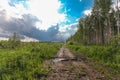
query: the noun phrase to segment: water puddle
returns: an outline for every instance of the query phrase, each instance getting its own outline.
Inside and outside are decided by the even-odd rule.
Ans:
[[[55,58],[51,60],[55,63],[58,62],[59,62],[67,59],[64,58]]]
[[[81,61],[75,58],[71,59],[63,58],[60,58],[58,57],[51,60],[55,63],[63,61]]]

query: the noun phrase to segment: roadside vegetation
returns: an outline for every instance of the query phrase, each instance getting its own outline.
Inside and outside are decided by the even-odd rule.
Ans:
[[[100,63],[107,67],[112,69],[115,73],[120,73],[120,47],[106,46],[91,45],[86,46],[80,45],[82,46],[78,45],[67,45],[67,47],[79,54],[82,54],[91,58],[95,61]]]
[[[50,43],[34,42],[20,42],[20,41],[16,35],[15,33],[12,38],[11,37],[9,41],[0,41],[0,80],[35,80],[42,77],[47,75],[50,69],[48,65],[44,66],[43,67],[43,62],[47,60],[52,58],[57,52],[60,47],[61,47],[62,43]]]

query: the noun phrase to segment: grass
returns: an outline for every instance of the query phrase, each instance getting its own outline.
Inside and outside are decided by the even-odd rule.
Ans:
[[[80,54],[86,55],[87,56],[100,63],[110,68],[117,73],[120,73],[120,46],[100,46],[96,45],[92,46],[87,46],[73,45],[67,45],[67,47],[76,52]]]
[[[47,75],[49,71],[49,68],[48,67],[44,67],[43,64],[45,60],[47,60],[51,59],[55,55],[58,50],[62,45],[62,43],[45,43],[35,42],[31,42],[27,43],[21,42],[20,45],[13,48],[9,47],[8,42],[1,42],[2,46],[0,46],[0,80],[35,80],[42,77]]]

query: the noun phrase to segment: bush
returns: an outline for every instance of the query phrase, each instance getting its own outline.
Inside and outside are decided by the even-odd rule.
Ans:
[[[21,46],[15,49],[7,48],[1,48],[0,51],[0,80],[33,80],[40,79],[42,77],[47,75],[49,71],[50,70],[48,66],[50,65],[45,65],[44,67],[43,63],[44,64],[43,62],[51,58],[52,57],[54,57],[58,50],[61,46],[63,44],[59,43],[44,43],[34,42],[30,43],[32,42],[27,43],[21,42]]]
[[[120,45],[120,36],[113,36],[115,37],[111,37],[110,40],[110,44],[115,47],[116,47]]]
[[[71,41],[68,41],[67,44],[71,45],[75,44]]]

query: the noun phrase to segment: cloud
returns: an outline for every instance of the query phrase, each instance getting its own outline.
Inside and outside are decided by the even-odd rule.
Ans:
[[[70,37],[71,35],[75,35],[73,34],[77,31],[78,27],[78,23],[73,23],[73,24],[62,26],[64,27],[60,27],[59,32],[57,35],[57,39],[63,41],[64,41]]]
[[[6,12],[6,19],[8,19],[8,20],[12,18],[10,17],[18,18],[22,18],[22,15],[26,14],[30,14],[35,16],[40,20],[36,22],[35,25],[38,28],[44,30],[46,30],[53,25],[56,25],[57,23],[64,22],[66,20],[65,16],[66,18],[66,14],[62,13],[59,13],[59,10],[62,5],[59,0],[52,0],[48,2],[48,0],[23,0],[18,2],[15,0],[0,0],[0,10],[5,10]],[[25,5],[27,5],[27,9],[26,7]]]
[[[46,30],[53,25],[56,25],[58,23],[66,21],[65,20],[66,14],[62,13],[59,13],[59,10],[62,5],[59,0],[50,0],[48,3],[48,0],[29,0],[28,3],[30,9],[29,10],[32,15],[36,15],[37,17],[41,22],[37,22],[36,24],[37,28],[44,30]]]
[[[5,10],[6,12],[6,19],[8,19],[8,20],[12,18],[10,17],[18,18],[22,18],[20,17],[24,14],[28,14],[28,11],[24,8],[23,4],[15,4],[15,6],[14,7],[9,5],[9,1],[11,0],[0,0],[0,11]]]
[[[58,33],[58,29],[59,29],[58,25],[57,25],[50,27],[47,31],[43,30],[39,30],[35,28],[34,28],[28,33],[24,33],[25,35],[39,40],[42,41],[56,41],[56,34]]]
[[[34,25],[37,20],[33,20],[35,19],[35,16],[28,14],[26,15],[22,15],[22,18],[11,18],[9,21],[5,19],[5,16],[0,16],[0,37],[8,38],[10,36],[15,32],[19,33],[22,38],[26,38],[23,36],[31,37],[29,38],[37,39],[41,41],[50,41],[55,40],[56,35],[59,31],[58,32],[59,28],[58,29],[59,25],[51,26],[53,27],[48,28],[48,30],[41,30],[37,29]],[[0,14],[5,15],[5,13],[3,12]]]
[[[13,2],[16,1],[21,1],[19,0],[0,0],[0,40],[1,38],[5,39],[12,35],[13,35],[14,32],[17,32],[20,36],[23,41],[24,38],[24,41],[28,40],[32,40],[49,41],[63,41],[65,40],[74,33],[77,29],[77,24],[73,24],[64,26],[60,23],[63,23],[67,21],[66,16],[68,14],[63,13],[59,13],[59,9],[62,5],[59,0],[51,0],[49,3],[48,0],[20,0],[25,2]],[[70,12],[70,9],[69,10]]]
[[[118,0],[112,0],[113,3],[111,7],[112,7],[116,12],[118,8],[120,11],[120,1]]]
[[[89,10],[85,10],[83,13],[88,16],[89,15],[91,15],[92,9],[87,9]]]
[[[82,0],[79,1],[82,2]]]

